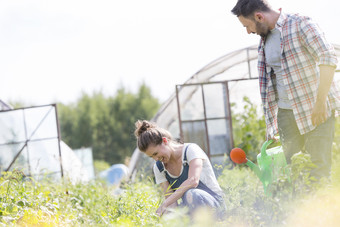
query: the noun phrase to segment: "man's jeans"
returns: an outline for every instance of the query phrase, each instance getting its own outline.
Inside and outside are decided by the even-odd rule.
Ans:
[[[335,119],[334,114],[323,123],[318,126],[313,130],[303,135],[301,135],[297,127],[296,121],[293,114],[293,110],[279,109],[278,114],[278,125],[279,133],[284,152],[288,163],[292,162],[291,161],[291,157],[296,153],[302,150],[304,146],[307,153],[311,154],[311,160],[317,167],[311,171],[311,175],[317,178],[324,177],[329,177],[331,168],[332,145],[334,137]]]

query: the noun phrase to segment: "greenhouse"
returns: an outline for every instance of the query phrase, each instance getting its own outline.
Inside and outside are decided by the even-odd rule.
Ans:
[[[257,59],[258,52],[257,45],[231,52],[211,62],[189,78],[183,85],[176,85],[174,94],[164,103],[156,114],[151,120],[160,126],[170,131],[174,137],[179,139],[184,142],[193,142],[198,144],[205,150],[213,165],[220,165],[233,147],[232,128],[230,104],[232,103],[236,104],[234,111],[243,112],[242,101],[244,95],[248,97],[252,103],[261,106],[260,95],[258,84]],[[132,157],[130,167],[130,171],[134,174],[140,169],[151,169],[153,162],[151,159],[144,155],[136,148]],[[335,76],[338,85],[340,83],[339,62]],[[340,60],[340,45],[334,45],[335,51]]]
[[[56,104],[24,108],[15,109],[1,100],[0,119],[0,173],[3,171],[20,171],[24,176],[33,178],[37,180],[45,178],[56,180],[63,177],[75,183],[88,181],[90,177],[80,160],[70,147],[61,140],[59,129],[59,125]]]

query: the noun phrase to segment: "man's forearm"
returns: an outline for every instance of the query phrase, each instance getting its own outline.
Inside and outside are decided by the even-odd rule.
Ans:
[[[321,65],[319,66],[320,70],[320,79],[317,96],[317,101],[321,102],[325,102],[331,86],[334,76],[335,71],[335,67],[328,65]]]
[[[312,124],[316,126],[321,124],[326,121],[327,117],[327,102],[326,104],[327,96],[328,94],[333,80],[335,69],[334,67],[326,65],[320,65],[320,77],[318,91],[315,104],[314,105],[311,118],[312,122]]]

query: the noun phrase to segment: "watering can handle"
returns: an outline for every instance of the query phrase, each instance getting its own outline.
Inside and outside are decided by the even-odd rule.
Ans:
[[[261,152],[261,156],[263,157],[267,156],[267,155],[266,151],[268,146],[275,141],[272,139],[269,140],[265,141],[263,145],[262,144]],[[275,137],[278,139],[279,139],[279,137]]]

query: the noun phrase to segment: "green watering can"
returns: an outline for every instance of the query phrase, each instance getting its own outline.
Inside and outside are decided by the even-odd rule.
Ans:
[[[262,145],[261,152],[257,156],[257,166],[251,161],[246,158],[246,154],[243,150],[239,148],[235,148],[231,150],[230,154],[230,158],[231,158],[233,162],[240,164],[244,163],[251,168],[258,177],[263,184],[264,192],[267,196],[271,196],[274,189],[271,187],[273,183],[278,181],[281,176],[285,176],[290,183],[290,174],[282,147],[282,146],[273,147],[267,150],[267,148],[274,140],[268,140]]]

